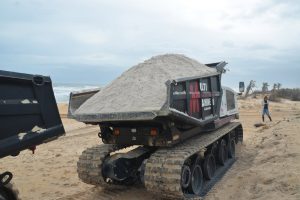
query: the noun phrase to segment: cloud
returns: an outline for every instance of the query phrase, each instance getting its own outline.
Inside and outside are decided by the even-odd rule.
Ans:
[[[106,77],[107,82],[126,69],[135,64],[156,54],[169,53],[183,53],[204,63],[226,60],[230,63],[230,73],[243,79],[248,79],[247,75],[251,74],[253,78],[266,70],[282,66],[292,69],[289,76],[294,77],[295,73],[299,68],[298,50],[300,49],[300,18],[299,14],[300,7],[298,1],[256,0],[248,0],[244,1],[232,0],[220,1],[214,0],[208,1],[188,0],[190,1],[172,0],[159,1],[155,0],[149,1],[127,0],[120,1],[114,0],[109,1],[89,0],[85,1],[57,0],[50,1],[44,0],[13,1],[3,0],[0,4],[0,68],[18,71],[33,71],[40,67],[46,72],[55,75],[59,81],[77,82],[75,72],[81,74],[80,70],[91,77],[88,81],[98,82],[98,80],[94,74],[86,69],[99,72]],[[63,78],[59,73],[59,69],[63,75],[68,69],[75,69],[73,75]],[[272,74],[265,78],[269,80],[278,82],[278,76]],[[233,81],[228,80],[228,84],[234,84]]]

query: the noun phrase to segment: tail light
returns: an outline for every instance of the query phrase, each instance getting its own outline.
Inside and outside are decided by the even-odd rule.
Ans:
[[[120,135],[120,129],[119,128],[115,128],[113,131],[113,135],[117,136]]]
[[[150,132],[150,135],[153,136],[157,136],[158,134],[158,130],[156,128],[152,128]]]

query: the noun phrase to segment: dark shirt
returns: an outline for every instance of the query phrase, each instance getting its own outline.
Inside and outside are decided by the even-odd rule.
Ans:
[[[268,101],[266,100],[264,100],[264,109],[268,110]]]

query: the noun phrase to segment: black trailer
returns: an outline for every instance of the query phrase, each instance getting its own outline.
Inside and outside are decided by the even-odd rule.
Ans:
[[[8,156],[17,156],[22,150],[29,149],[34,151],[36,146],[56,139],[65,133],[59,114],[52,87],[52,83],[50,77],[4,71],[0,70],[0,158]],[[11,184],[9,183],[12,178],[12,172],[5,172],[0,175],[0,199],[18,199],[11,189]]]

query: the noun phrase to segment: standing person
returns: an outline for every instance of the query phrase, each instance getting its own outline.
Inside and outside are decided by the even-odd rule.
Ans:
[[[264,123],[264,117],[265,113],[269,118],[271,122],[272,121],[269,110],[269,103],[268,96],[265,96],[263,101],[262,104],[263,108],[262,115],[262,119]]]

